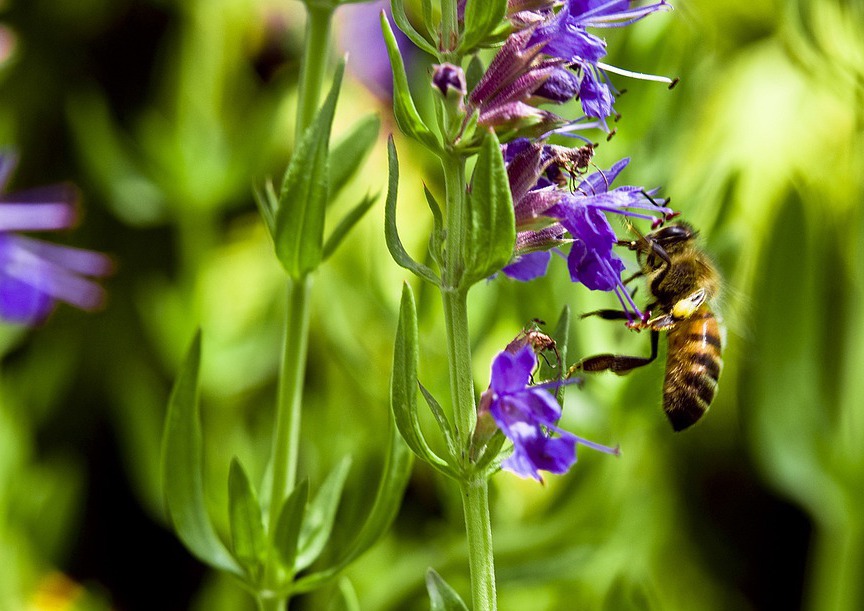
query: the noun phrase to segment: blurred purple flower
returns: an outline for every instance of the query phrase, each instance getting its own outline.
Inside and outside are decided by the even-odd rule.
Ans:
[[[392,23],[392,15],[389,0],[377,0],[373,2],[343,5],[336,13],[339,25],[336,36],[338,44],[342,51],[348,53],[347,69],[368,89],[379,99],[389,101],[393,98],[393,86],[391,66],[381,31],[380,13],[383,9]],[[411,56],[414,46],[401,30],[396,28],[394,32],[400,51],[407,67],[411,62]]]
[[[481,402],[488,410],[498,427],[514,444],[513,454],[502,463],[502,467],[522,477],[531,477],[541,482],[540,470],[558,474],[566,472],[576,461],[576,445],[580,444],[611,454],[618,454],[618,450],[590,442],[561,429],[556,426],[561,416],[561,407],[548,389],[560,386],[560,382],[534,386],[529,385],[532,373],[537,363],[537,357],[531,345],[526,343],[520,346],[514,343],[514,351],[503,350],[493,360],[489,390],[484,394],[488,400]]]
[[[85,310],[95,310],[104,303],[105,293],[103,288],[88,278],[108,275],[114,269],[111,259],[102,253],[52,244],[14,233],[20,231],[46,231],[67,229],[73,226],[76,220],[75,198],[71,189],[63,187],[48,187],[17,193],[0,195],[0,318],[12,323],[37,324],[46,318],[57,301],[64,301]],[[0,155],[0,194],[4,190],[16,162],[15,155],[4,153]]]

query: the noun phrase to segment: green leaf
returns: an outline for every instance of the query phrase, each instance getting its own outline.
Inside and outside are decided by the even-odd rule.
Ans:
[[[443,246],[445,234],[443,217],[441,208],[428,188],[424,183],[424,193],[427,204],[433,216],[433,231],[430,236],[429,245],[429,250],[434,261],[440,266],[443,254]]]
[[[350,580],[346,577],[342,577],[338,583],[338,590],[328,604],[328,611],[362,611],[357,594]]]
[[[402,267],[436,285],[440,283],[439,279],[430,268],[413,260],[404,248],[398,233],[396,222],[396,206],[398,191],[399,170],[397,153],[391,136],[388,140],[388,150],[389,180],[387,197],[385,207],[385,240],[390,253],[395,262]]]
[[[465,72],[467,89],[469,92],[473,90],[479,82],[485,73],[485,67],[483,63],[477,55],[474,55],[471,59]]]
[[[344,70],[344,60],[338,66],[331,89],[323,105],[315,119],[305,132],[291,159],[282,184],[276,216],[274,242],[277,256],[291,278],[298,280],[319,266],[323,255],[323,235],[326,206],[329,200],[329,181],[328,144],[333,117]]]
[[[553,337],[555,341],[559,359],[557,377],[559,379],[564,376],[567,359],[567,353],[569,338],[570,321],[571,315],[569,305],[564,304],[560,315],[556,325]],[[559,403],[563,404],[564,385],[556,389],[555,396]]]
[[[300,571],[306,568],[316,560],[325,546],[330,536],[341,497],[342,492],[351,464],[351,457],[345,457],[331,472],[318,491],[314,500],[308,505],[301,529],[297,557],[295,564],[295,570]]]
[[[408,445],[420,457],[443,472],[451,472],[446,462],[435,454],[428,445],[420,427],[416,396],[417,392],[417,373],[419,358],[419,347],[416,309],[413,294],[409,285],[404,283],[400,307],[400,314],[395,343],[390,397],[392,409],[397,427]]]
[[[368,195],[345,215],[331,234],[325,243],[323,250],[323,259],[325,260],[329,258],[347,236],[350,231],[372,206],[378,198],[377,194],[375,195]]]
[[[427,570],[426,579],[427,590],[430,598],[430,611],[468,611],[467,607],[458,594],[437,572],[430,568]]]
[[[471,192],[467,200],[469,211],[469,223],[467,241],[465,247],[466,275],[463,281],[468,286],[497,272],[509,262],[512,257],[516,237],[514,212],[506,169],[498,140],[492,130],[486,133],[481,146],[471,183]]]
[[[432,4],[430,0],[421,0],[421,9],[423,17],[423,24],[429,36],[428,40],[434,40],[433,37],[437,31],[437,25],[433,20]]]
[[[257,582],[265,558],[267,546],[266,535],[260,505],[255,492],[240,462],[235,457],[231,463],[229,474],[229,520],[233,552],[235,557],[248,571],[253,583]]]
[[[464,54],[471,53],[479,42],[483,41],[491,33],[503,22],[507,8],[507,0],[468,0],[465,8],[464,29],[459,46],[459,51]]]
[[[421,142],[434,153],[442,150],[436,137],[425,123],[416,108],[411,95],[403,61],[393,33],[385,13],[382,10],[381,19],[381,24],[392,69],[394,90],[393,99],[395,120],[401,131],[410,137]]]
[[[331,201],[335,197],[362,166],[363,161],[376,143],[380,127],[380,118],[375,114],[371,114],[360,120],[340,140],[331,150],[328,158],[330,171],[329,180]]]
[[[397,26],[416,46],[434,57],[438,58],[438,52],[431,39],[425,37],[415,29],[408,19],[405,9],[403,0],[391,0],[391,9],[394,20]]]
[[[206,509],[202,474],[203,460],[203,447],[198,404],[198,374],[200,361],[201,341],[200,332],[195,337],[171,393],[163,438],[161,465],[164,495],[167,513],[177,535],[192,554],[210,566],[242,576],[243,572],[231,556],[217,535]]]
[[[460,454],[458,447],[455,440],[455,434],[452,426],[443,409],[431,393],[420,383],[419,388],[431,411],[446,442],[450,455],[454,458],[458,458]]]
[[[478,473],[492,465],[489,471],[490,475],[500,468],[500,460],[497,460],[507,439],[507,438],[499,428],[486,443],[482,452],[475,462],[474,468]]]
[[[296,572],[296,560],[298,553],[298,544],[307,503],[308,495],[308,481],[304,480],[290,494],[285,501],[280,511],[273,542],[279,556],[279,560],[283,567],[293,576]]]
[[[263,193],[258,187],[253,187],[253,192],[254,198],[260,213],[271,236],[275,236],[276,220],[275,212],[278,208],[278,198],[275,193],[271,180],[268,179],[265,184]]]
[[[404,441],[395,426],[391,426],[389,449],[374,503],[363,526],[358,535],[335,564],[324,570],[304,576],[293,584],[291,591],[298,593],[308,592],[318,588],[335,577],[379,540],[389,528],[398,513],[404,491],[410,477],[413,458],[413,454]]]

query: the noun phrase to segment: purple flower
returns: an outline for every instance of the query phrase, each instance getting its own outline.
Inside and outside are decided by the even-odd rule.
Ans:
[[[520,130],[534,127],[542,132],[564,124],[565,120],[549,112],[528,104],[532,97],[548,78],[557,72],[563,64],[563,60],[546,58],[541,55],[543,44],[529,45],[531,30],[511,34],[493,59],[483,76],[468,96],[468,112],[478,112],[478,125]]]
[[[540,470],[558,474],[566,472],[576,461],[576,445],[582,444],[597,450],[617,455],[618,450],[599,445],[576,436],[555,426],[561,416],[561,407],[547,389],[561,384],[530,386],[531,374],[538,362],[532,345],[526,343],[520,347],[514,346],[514,352],[504,350],[495,357],[492,366],[490,387],[486,394],[488,410],[498,427],[513,443],[513,454],[502,463],[502,468],[509,470],[522,477],[531,477],[541,482]]]
[[[607,171],[596,171],[585,177],[574,187],[570,182],[589,165],[593,148],[588,146],[575,149],[538,143],[522,138],[502,146],[515,212],[517,235],[513,261],[502,270],[505,275],[520,281],[528,281],[546,274],[551,256],[549,251],[560,252],[560,248],[571,244],[567,258],[571,279],[593,290],[614,291],[625,310],[633,313],[635,319],[643,316],[623,284],[621,277],[625,265],[613,249],[618,239],[606,215],[611,214],[649,220],[656,226],[675,215],[665,204],[665,200],[651,198],[655,190],[647,191],[641,187],[625,186],[610,189],[611,184],[628,163],[629,159],[620,160]]]
[[[20,231],[44,231],[68,229],[74,225],[76,218],[73,191],[63,187],[50,187],[13,194],[0,195],[0,318],[12,323],[33,324],[41,322],[51,312],[56,301],[64,301],[85,310],[95,310],[104,303],[105,290],[87,277],[104,277],[112,271],[113,266],[109,257],[97,252],[52,244],[14,233]],[[0,194],[4,189],[16,162],[14,155],[0,153]]]
[[[560,86],[566,82],[560,74],[548,88],[540,90],[537,95],[549,94],[549,99],[559,102],[571,99],[578,93],[585,115],[604,121],[606,117],[613,115],[613,91],[609,84],[606,71],[618,73],[637,78],[673,83],[672,79],[651,75],[644,75],[616,68],[600,61],[606,54],[606,41],[589,32],[588,27],[602,28],[621,27],[631,24],[655,12],[672,8],[665,0],[645,6],[632,8],[630,0],[568,0],[557,14],[545,11],[546,19],[535,26],[529,44],[543,44],[543,54],[562,60],[570,69],[574,69],[580,77],[568,82],[566,88]]]
[[[624,186],[609,190],[610,185],[629,162],[629,157],[616,162],[608,171],[594,172],[583,180],[573,191],[563,196],[556,205],[547,210],[546,214],[557,218],[570,235],[572,243],[568,259],[568,266],[572,280],[583,284],[593,290],[614,291],[625,310],[634,312],[636,318],[643,315],[631,298],[621,279],[624,263],[613,250],[618,239],[606,215],[612,213],[628,217],[651,220],[655,225],[675,215],[671,209],[662,205],[666,200],[650,198],[655,191],[645,191],[642,187]]]

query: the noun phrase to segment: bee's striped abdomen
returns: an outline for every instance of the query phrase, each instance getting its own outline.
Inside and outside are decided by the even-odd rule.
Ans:
[[[674,429],[680,431],[694,424],[709,408],[714,398],[718,380],[722,367],[722,346],[720,324],[711,310],[703,305],[691,318],[682,321],[668,332],[668,348],[664,388],[664,410]]]

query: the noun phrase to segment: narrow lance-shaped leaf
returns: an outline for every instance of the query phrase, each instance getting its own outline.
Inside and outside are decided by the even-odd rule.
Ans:
[[[410,93],[407,76],[404,65],[396,40],[384,11],[381,12],[381,24],[390,61],[393,75],[394,95],[393,93],[394,116],[401,131],[410,137],[421,142],[434,152],[441,150],[436,137],[425,123],[417,110]]]
[[[171,393],[163,438],[161,468],[163,479],[163,488],[167,512],[177,534],[186,547],[198,558],[210,566],[242,576],[243,572],[231,556],[216,533],[206,509],[202,474],[203,460],[203,449],[198,408],[198,377],[201,341],[199,333],[194,339]]]
[[[278,198],[273,187],[272,182],[268,179],[265,183],[263,191],[257,187],[253,187],[253,192],[254,198],[260,213],[271,236],[275,234],[276,222],[275,211],[278,207]]]
[[[503,22],[507,8],[507,0],[468,0],[465,8],[464,31],[458,49],[465,54],[471,53],[477,44],[482,41]]]
[[[426,577],[426,585],[430,600],[430,611],[468,611],[467,607],[458,594],[437,572],[430,568],[427,572]]]
[[[337,593],[335,593],[328,606],[327,611],[361,611],[359,599],[350,580],[346,577],[342,577],[338,582]]]
[[[553,338],[556,342],[559,363],[556,364],[558,368],[557,373],[557,378],[560,379],[564,374],[564,368],[567,361],[567,356],[569,339],[570,319],[570,310],[569,305],[564,304],[561,314],[556,325]],[[555,392],[556,398],[563,406],[563,400],[564,386],[562,385]]]
[[[253,584],[257,582],[265,558],[267,545],[265,530],[262,517],[261,507],[251,483],[240,462],[235,457],[231,463],[229,474],[229,520],[234,556],[247,570]]]
[[[329,197],[329,179],[328,144],[333,116],[344,70],[344,60],[338,66],[330,92],[315,119],[305,132],[291,159],[282,185],[275,217],[274,243],[277,256],[291,278],[299,279],[318,267],[322,259],[325,212]]]
[[[298,552],[298,544],[303,520],[308,498],[308,481],[303,480],[291,493],[285,501],[280,511],[273,542],[278,554],[279,560],[283,567],[293,576],[296,572],[296,560]]]
[[[391,0],[391,9],[394,20],[399,29],[419,48],[436,58],[437,56],[437,51],[431,40],[425,37],[415,29],[408,19],[404,6],[404,0]]]
[[[477,161],[471,183],[471,192],[467,200],[469,208],[469,226],[465,247],[466,269],[465,281],[470,285],[495,273],[507,264],[512,257],[516,237],[514,212],[506,169],[498,140],[491,129],[485,135]]]
[[[443,409],[435,398],[422,384],[418,384],[421,392],[436,421],[441,432],[444,438],[451,456],[455,458],[459,458],[459,449],[456,443],[454,430],[446,414]]]
[[[424,183],[424,193],[427,204],[433,216],[433,231],[430,236],[429,247],[432,258],[440,267],[443,256],[443,246],[445,235],[443,216],[439,205],[426,185]]]
[[[409,285],[405,283],[403,287],[394,351],[393,368],[390,396],[392,409],[397,427],[411,450],[421,458],[432,465],[441,468],[446,468],[447,463],[435,454],[428,445],[421,430],[417,406],[417,373],[419,358],[419,349],[416,308],[413,295]]]
[[[324,570],[300,578],[292,587],[292,592],[301,593],[316,589],[336,576],[380,539],[390,526],[398,513],[404,491],[410,477],[414,455],[405,443],[395,426],[391,425],[389,449],[374,503],[357,537],[334,565]]]
[[[357,122],[348,133],[341,137],[338,143],[333,146],[329,155],[329,173],[330,197],[333,201],[338,193],[359,170],[362,166],[362,162],[377,142],[381,121],[377,115],[373,114],[365,117]]]
[[[314,499],[308,506],[303,521],[295,564],[295,570],[300,571],[306,568],[316,560],[325,546],[330,536],[341,497],[342,491],[351,466],[351,458],[345,457],[332,471],[319,489]]]
[[[388,140],[388,160],[389,168],[388,191],[385,206],[385,240],[389,251],[395,262],[402,267],[407,269],[416,275],[434,284],[439,284],[439,280],[433,271],[428,267],[413,260],[404,247],[399,236],[396,221],[396,206],[398,191],[399,170],[398,159],[392,136]]]
[[[328,259],[335,251],[352,229],[372,206],[378,198],[378,194],[374,195],[368,195],[362,200],[344,216],[328,238],[323,249],[323,260]]]

